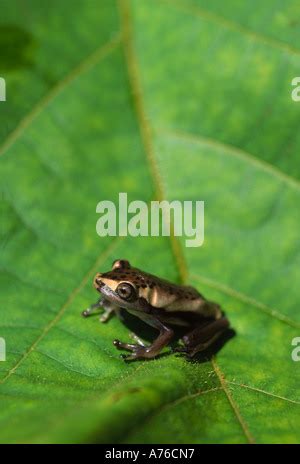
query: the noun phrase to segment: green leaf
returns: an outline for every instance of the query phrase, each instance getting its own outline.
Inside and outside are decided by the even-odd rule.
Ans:
[[[298,75],[300,62],[299,29],[295,23],[299,7],[296,0],[289,0],[275,10],[270,0],[235,2],[188,0],[164,1],[83,1],[52,0],[49,4],[28,0],[18,10],[16,0],[3,0],[0,23],[1,76],[6,77],[7,102],[0,102],[0,185],[1,191],[0,336],[6,339],[7,361],[0,363],[0,442],[211,443],[294,443],[300,440],[300,367],[291,357],[293,337],[300,336],[299,290],[300,268],[299,229],[300,167],[299,158],[300,140],[298,135],[300,105],[291,100],[291,80]],[[134,265],[171,280],[190,282],[208,297],[221,304],[237,333],[210,363],[191,363],[174,353],[149,362],[123,363],[111,342],[114,338],[127,339],[129,329],[116,318],[101,326],[96,317],[84,321],[79,314],[96,298],[91,282],[96,271],[108,270],[115,258],[128,258]],[[128,192],[128,199],[205,200],[205,244],[198,248],[186,248],[184,238],[146,237],[99,238],[96,233],[96,204],[105,198],[117,202],[119,192]]]

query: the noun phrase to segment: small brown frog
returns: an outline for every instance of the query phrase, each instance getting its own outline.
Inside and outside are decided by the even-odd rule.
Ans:
[[[197,353],[206,349],[229,327],[229,322],[223,315],[219,305],[206,299],[193,287],[175,284],[131,266],[127,260],[120,259],[113,262],[112,270],[102,274],[97,273],[94,279],[94,286],[101,296],[97,302],[82,313],[85,318],[98,308],[103,307],[104,311],[100,318],[100,322],[106,322],[114,312],[120,316],[120,310],[125,309],[159,331],[159,335],[150,346],[146,346],[138,337],[134,335],[135,344],[125,343],[114,339],[114,345],[119,349],[123,349],[131,352],[131,354],[123,357],[127,360],[145,358],[152,358],[158,355],[162,349],[172,340],[174,333],[172,326],[180,326],[186,329],[186,333],[182,338],[183,346],[182,350],[192,357]]]

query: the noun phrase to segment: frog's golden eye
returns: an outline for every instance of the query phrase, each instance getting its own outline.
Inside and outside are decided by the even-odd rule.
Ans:
[[[127,283],[120,283],[116,289],[116,291],[121,298],[128,301],[133,300],[136,296],[136,292],[134,288],[131,284]]]

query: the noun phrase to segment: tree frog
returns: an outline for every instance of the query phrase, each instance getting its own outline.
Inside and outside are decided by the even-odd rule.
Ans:
[[[193,287],[175,284],[131,266],[128,260],[119,259],[114,262],[110,271],[96,274],[93,284],[95,288],[101,295],[99,300],[81,314],[86,317],[102,306],[104,312],[100,318],[100,322],[106,322],[113,313],[120,317],[120,310],[125,309],[159,331],[158,337],[147,347],[136,335],[132,335],[136,343],[124,343],[118,340],[114,340],[114,344],[117,348],[129,351],[131,354],[121,356],[127,360],[153,358],[157,356],[163,348],[172,340],[174,333],[173,326],[181,326],[186,332],[181,341],[183,345],[180,351],[184,351],[188,356],[192,357],[197,353],[206,349],[229,327],[229,321],[224,317],[219,305],[206,299]]]

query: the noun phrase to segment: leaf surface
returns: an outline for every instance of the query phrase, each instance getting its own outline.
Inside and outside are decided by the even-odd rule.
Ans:
[[[22,43],[24,48],[1,47],[3,70],[7,83],[7,102],[0,104],[0,183],[1,189],[0,334],[7,342],[7,362],[0,362],[0,441],[5,442],[38,442],[260,443],[299,442],[300,417],[299,366],[291,359],[292,339],[300,334],[299,293],[300,264],[299,233],[299,118],[300,106],[291,100],[291,79],[298,74],[300,55],[298,29],[292,22],[298,10],[296,1],[289,0],[277,11],[267,2],[221,2],[144,0],[99,2],[77,0],[72,12],[67,1],[53,1],[42,8],[37,0],[27,0],[22,13],[14,1],[6,2],[0,25],[3,43]],[[128,328],[115,319],[102,326],[95,317],[84,321],[79,315],[96,297],[91,283],[95,272],[109,269],[115,258],[127,258],[138,267],[177,282],[190,282],[209,298],[220,302],[237,333],[210,363],[191,363],[176,355],[163,356],[150,362],[123,363],[111,342],[114,338],[128,340]],[[107,199],[117,202],[119,192],[128,192],[128,200],[205,200],[205,245],[199,248],[186,248],[184,238],[152,237],[98,237],[95,230],[97,202]]]

